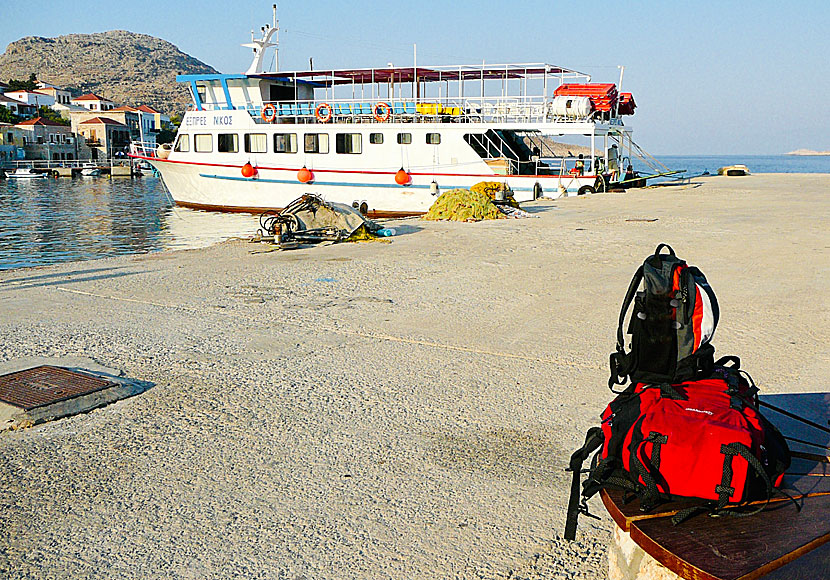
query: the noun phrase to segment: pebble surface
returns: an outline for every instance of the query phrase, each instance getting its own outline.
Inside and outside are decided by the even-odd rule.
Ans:
[[[563,468],[608,401],[607,358],[613,347],[619,306],[634,270],[659,242],[671,243],[680,256],[704,270],[721,303],[721,323],[714,341],[720,354],[739,354],[764,392],[806,392],[826,389],[817,377],[827,377],[828,200],[821,176],[711,177],[698,187],[632,191],[526,204],[536,218],[464,224],[404,219],[388,223],[399,233],[389,242],[346,244],[278,252],[265,245],[235,240],[204,249],[122,257],[0,273],[0,363],[26,357],[86,357],[154,385],[143,394],[82,415],[0,435],[0,577],[8,578],[495,579],[605,579],[612,523],[596,499],[590,505],[601,520],[581,519],[576,543],[562,540],[570,476]],[[801,306],[816,301],[823,324]]]

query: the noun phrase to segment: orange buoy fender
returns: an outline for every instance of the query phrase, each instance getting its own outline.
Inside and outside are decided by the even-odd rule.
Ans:
[[[409,174],[402,168],[395,174],[395,180],[397,184],[402,185],[406,185],[411,182],[411,178]]]
[[[254,168],[249,162],[242,166],[241,171],[243,177],[250,178],[255,176],[257,172],[256,168]]]
[[[297,178],[301,183],[308,183],[313,180],[313,176],[312,171],[308,170],[306,166],[304,166],[298,171]]]

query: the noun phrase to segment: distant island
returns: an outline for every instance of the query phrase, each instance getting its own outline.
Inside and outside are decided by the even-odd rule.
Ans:
[[[830,156],[830,151],[817,151],[805,149],[800,149],[787,153],[787,155],[804,156]]]

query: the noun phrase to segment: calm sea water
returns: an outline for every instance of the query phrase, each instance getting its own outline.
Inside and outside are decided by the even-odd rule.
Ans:
[[[656,159],[672,170],[687,170],[687,175],[699,175],[707,171],[711,174],[716,174],[718,168],[730,165],[739,164],[746,165],[751,173],[830,173],[830,156],[801,156],[779,155],[766,156],[748,155],[694,156],[663,156],[657,155]],[[633,166],[638,170],[648,172],[646,167],[636,161]]]
[[[136,178],[79,177],[75,178],[21,180],[11,179],[0,180],[0,270],[98,258],[126,254],[146,253],[167,249],[180,249],[206,246],[234,236],[250,236],[259,226],[257,216],[242,214],[221,214],[195,211],[174,207],[161,181],[153,177]]]
[[[150,176],[137,179],[79,178],[72,179],[0,180],[0,270],[120,255],[205,246],[231,237],[252,235],[259,226],[257,216],[192,211],[174,207],[161,181]],[[830,173],[830,157],[770,156],[656,156],[670,169],[687,169],[687,175],[697,175],[707,171],[714,174],[719,167],[739,163],[747,165],[752,173]]]

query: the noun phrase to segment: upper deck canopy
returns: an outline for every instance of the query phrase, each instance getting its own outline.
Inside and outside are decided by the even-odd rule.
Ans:
[[[548,76],[563,77],[589,77],[587,74],[557,66],[543,63],[525,64],[481,65],[397,67],[327,70],[283,71],[253,75],[259,78],[270,79],[298,79],[325,85],[392,83],[428,82],[451,82],[479,80],[500,80],[542,78]]]

